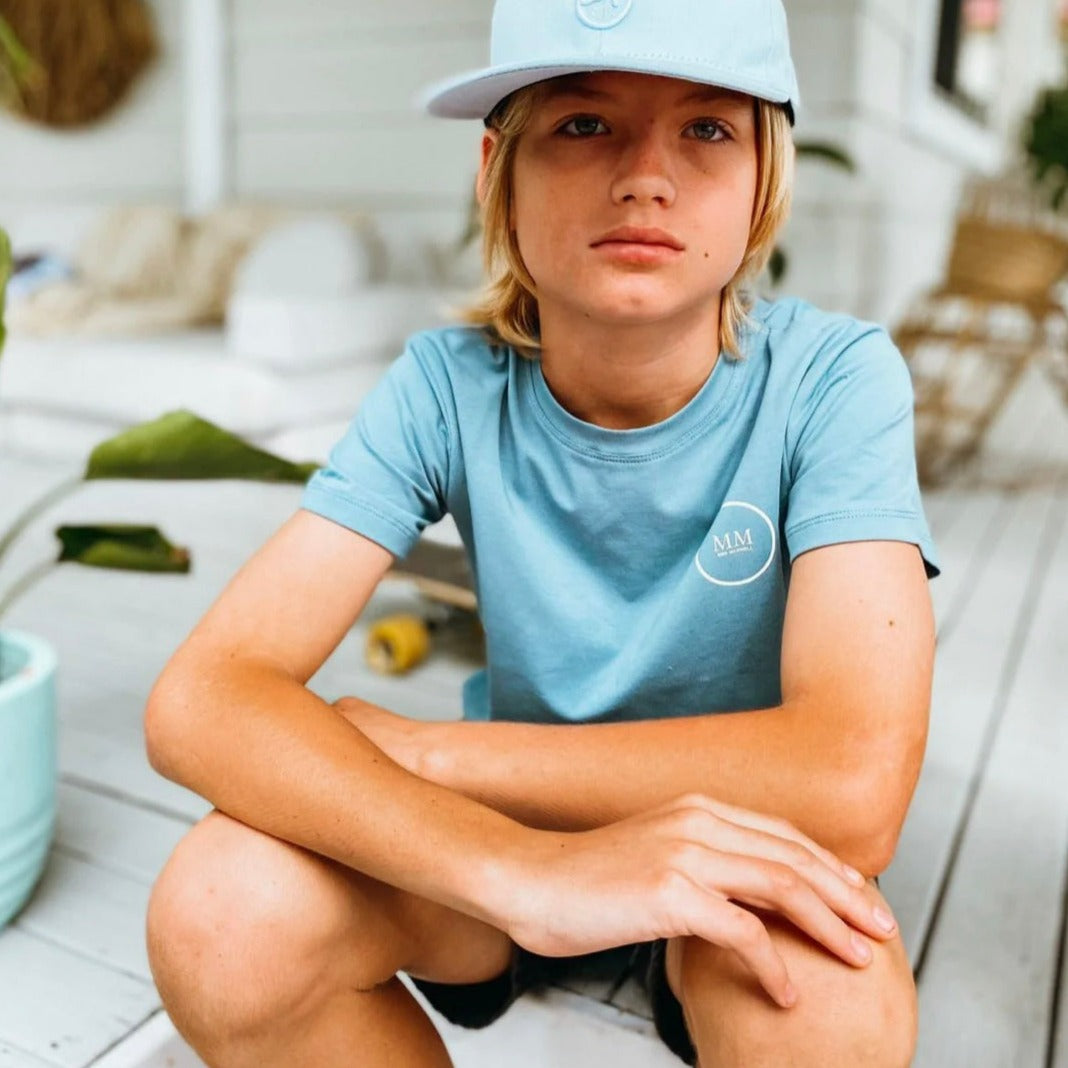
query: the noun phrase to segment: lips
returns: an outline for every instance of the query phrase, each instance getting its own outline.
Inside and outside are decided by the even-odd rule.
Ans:
[[[684,250],[685,245],[672,234],[666,231],[654,228],[621,227],[604,234],[592,243],[590,247],[596,247],[602,244],[611,243],[622,243],[645,244],[659,246],[665,246],[679,251]]]

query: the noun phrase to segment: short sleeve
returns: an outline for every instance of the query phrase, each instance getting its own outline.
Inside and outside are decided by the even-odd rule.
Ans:
[[[426,359],[410,341],[403,354],[395,360],[364,400],[342,438],[331,448],[326,465],[314,473],[306,485],[299,506],[367,536],[398,557],[405,557],[426,527],[442,518],[446,510],[450,425]]]
[[[787,451],[790,481],[784,533],[791,560],[803,552],[822,545],[861,540],[901,540],[918,545],[929,580],[941,573],[940,560],[924,515],[917,475],[914,430],[914,394],[907,364],[885,329],[876,326],[834,353],[820,354],[802,380],[787,423]]]

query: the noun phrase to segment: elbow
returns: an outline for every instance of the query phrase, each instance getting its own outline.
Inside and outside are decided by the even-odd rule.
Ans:
[[[175,724],[181,717],[181,701],[177,693],[182,687],[181,682],[164,673],[153,687],[146,702],[143,715],[143,726],[146,756],[151,767],[160,775],[173,781],[181,782],[177,758],[183,747],[176,738]]]
[[[850,851],[851,856],[845,856],[841,858],[859,871],[868,879],[881,875],[890,865],[896,852],[897,844],[897,834],[884,832],[870,834],[854,844]]]
[[[168,758],[167,733],[165,724],[166,710],[153,691],[146,703],[143,718],[143,726],[146,756],[151,767],[158,773],[168,778],[172,777]]]
[[[862,828],[854,827],[843,833],[829,847],[838,859],[854,868],[869,879],[882,874],[889,866],[895,854],[897,846],[897,835],[884,828],[872,829],[869,824]]]
[[[848,815],[841,825],[842,834],[838,854],[840,859],[854,867],[869,879],[883,873],[890,865],[896,853],[905,814],[899,805],[880,800],[872,784],[868,781],[846,801]]]
[[[840,826],[846,843],[841,858],[869,878],[883,873],[893,861],[922,765],[926,736],[925,730],[915,737],[884,748],[867,747],[863,770],[854,769],[850,776],[844,777],[849,784],[839,802],[844,811]]]

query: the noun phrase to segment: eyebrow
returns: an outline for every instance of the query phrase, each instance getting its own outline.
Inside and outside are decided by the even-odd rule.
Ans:
[[[696,102],[720,102],[742,106],[748,103],[747,99],[734,92],[710,86],[702,86],[676,101],[678,105]],[[562,97],[573,97],[596,100],[613,100],[612,94],[583,85],[563,82],[551,85],[545,98],[546,102]]]

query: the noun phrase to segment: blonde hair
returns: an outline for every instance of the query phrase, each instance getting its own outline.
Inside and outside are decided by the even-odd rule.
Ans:
[[[509,226],[514,192],[514,163],[519,140],[546,94],[550,83],[543,81],[519,90],[504,99],[487,119],[487,125],[501,134],[486,169],[480,212],[486,282],[468,303],[452,310],[462,322],[483,327],[492,340],[511,344],[522,356],[535,357],[540,348],[540,330],[535,283],[524,265],[515,234]],[[756,193],[747,249],[736,273],[723,289],[720,320],[720,346],[727,358],[742,359],[738,338],[755,300],[749,288],[767,264],[775,247],[775,240],[789,217],[794,181],[795,152],[790,123],[784,106],[754,98],[754,116],[758,159]]]

